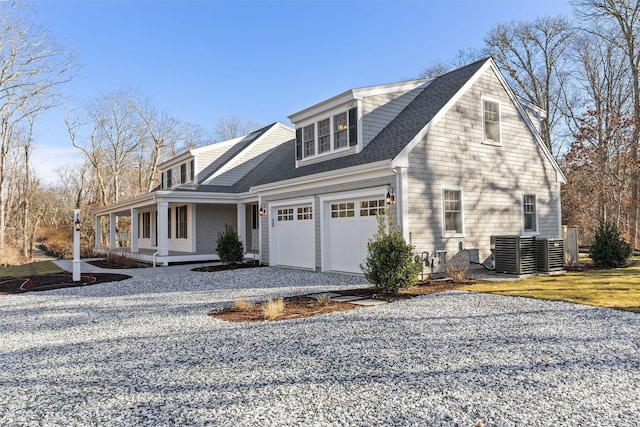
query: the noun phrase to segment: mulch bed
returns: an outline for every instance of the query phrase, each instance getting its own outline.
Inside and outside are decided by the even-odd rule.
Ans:
[[[109,269],[120,269],[143,268],[148,268],[152,266],[148,264],[143,262],[128,262],[124,263],[122,262],[115,262],[109,261],[105,259],[95,260],[87,261],[87,263],[100,268]]]
[[[216,272],[223,271],[240,269],[249,268],[264,267],[265,265],[256,264],[252,263],[238,263],[234,264],[226,264],[198,267],[191,270],[197,272]]]
[[[6,277],[0,278],[0,295],[22,293],[36,291],[43,291],[62,288],[92,285],[100,283],[125,280],[130,278],[130,276],[120,274],[102,273],[81,274],[81,280],[77,282],[73,282],[71,273],[65,272],[46,275],[41,275],[25,277]]]
[[[451,280],[435,280],[420,283],[409,290],[404,290],[397,294],[378,293],[372,288],[361,288],[331,291],[343,295],[349,295],[385,300],[390,302],[407,299],[422,295],[442,292],[455,289],[472,284],[479,281],[469,281],[455,282]],[[321,301],[305,296],[294,296],[283,298],[285,305],[284,311],[276,320],[284,320],[308,317],[321,314],[354,309],[359,307],[345,302]],[[208,315],[223,320],[233,322],[260,322],[265,321],[261,303],[255,303],[244,309],[239,309],[231,307],[211,311]]]

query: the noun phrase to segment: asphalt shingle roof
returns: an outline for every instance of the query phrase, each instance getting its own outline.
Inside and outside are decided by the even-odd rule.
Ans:
[[[464,85],[489,59],[488,58],[473,63],[436,78],[427,86],[384,128],[374,138],[360,153],[353,154],[295,168],[295,140],[291,140],[279,146],[255,168],[232,186],[200,185],[196,191],[203,192],[236,193],[246,192],[253,186],[277,182],[346,168],[395,158],[405,147],[435,116]]]

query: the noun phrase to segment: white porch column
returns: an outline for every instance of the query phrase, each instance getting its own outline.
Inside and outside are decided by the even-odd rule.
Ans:
[[[95,220],[95,248],[98,249],[103,247],[102,245],[101,224],[101,220],[102,216],[96,215]]]
[[[397,167],[396,182],[396,207],[397,213],[396,213],[398,224],[401,227],[404,239],[408,242],[410,233],[409,222],[408,189],[408,168],[404,167]]]
[[[242,203],[238,203],[237,208],[237,232],[240,240],[243,244],[244,251],[246,252],[248,247],[246,237],[247,236],[246,229],[246,204]]]
[[[166,256],[169,254],[168,243],[168,211],[169,203],[165,201],[157,202],[157,214],[158,222],[157,226],[158,238],[158,243],[157,250],[160,256]]]
[[[110,213],[109,218],[110,216],[110,223],[109,244],[109,248],[111,249],[115,249],[116,247],[116,225],[117,217],[115,213]]]
[[[139,244],[138,237],[139,223],[138,208],[131,208],[131,226],[130,235],[131,253],[139,253]]]

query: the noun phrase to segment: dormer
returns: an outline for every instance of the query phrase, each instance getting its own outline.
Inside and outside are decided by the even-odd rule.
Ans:
[[[373,138],[383,128],[412,101],[429,80],[414,80],[405,82],[367,87],[349,90],[341,94],[289,116],[296,129],[295,155],[297,167],[348,155],[359,153]]]
[[[195,184],[195,161],[191,151],[189,151],[161,165],[161,180],[160,189],[168,189],[180,186],[186,186]]]

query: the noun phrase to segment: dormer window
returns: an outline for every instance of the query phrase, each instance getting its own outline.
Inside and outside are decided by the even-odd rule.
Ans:
[[[296,133],[296,159],[300,160],[308,158],[312,158],[338,151],[348,150],[349,147],[356,146],[358,142],[357,122],[358,118],[357,107],[330,116],[297,128]]]
[[[348,132],[347,113],[345,112],[338,115],[334,116],[334,139],[335,149],[346,147],[348,144]]]
[[[303,128],[304,152],[304,156],[307,157],[315,155],[315,136],[314,138],[315,130],[313,124]]]
[[[195,172],[194,169],[194,161],[191,160],[164,170],[161,175],[162,179],[161,186],[164,189],[168,189],[178,185],[186,184],[194,181]]]
[[[331,143],[330,141],[331,137],[330,132],[331,134],[330,127],[330,119],[326,119],[318,122],[318,132],[319,148],[318,153],[323,153],[331,150]]]

